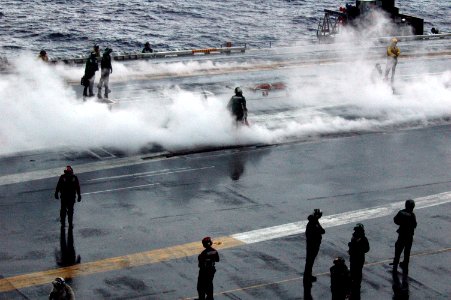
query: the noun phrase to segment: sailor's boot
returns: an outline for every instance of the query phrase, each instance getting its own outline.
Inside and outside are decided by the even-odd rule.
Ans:
[[[102,98],[101,92],[102,88],[98,88],[98,92],[97,96],[99,99],[103,99]]]
[[[403,271],[403,273],[406,273],[407,275],[408,271],[408,264],[403,261],[404,262],[400,262],[399,265]]]

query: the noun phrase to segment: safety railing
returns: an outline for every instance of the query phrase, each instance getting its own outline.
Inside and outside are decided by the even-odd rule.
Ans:
[[[400,41],[405,41],[424,40],[429,40],[451,38],[451,33],[445,33],[443,34],[438,34],[418,35],[400,36],[396,36],[396,38]],[[392,39],[394,37],[381,37],[373,39],[381,41],[386,42]]]
[[[164,51],[149,53],[130,53],[113,56],[112,59],[116,61],[141,60],[146,59],[153,59],[173,57],[193,56],[200,55],[228,54],[237,53],[243,53],[247,50],[245,46],[243,47],[236,47],[214,48],[196,49],[186,50],[168,51]],[[84,57],[85,58],[54,58],[49,61],[52,63],[57,63],[62,62],[68,64],[82,64],[86,62],[88,58]]]

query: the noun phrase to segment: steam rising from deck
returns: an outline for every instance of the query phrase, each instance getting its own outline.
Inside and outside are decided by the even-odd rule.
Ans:
[[[451,71],[438,76],[428,75],[410,78],[402,78],[402,66],[398,65],[397,88],[401,95],[394,95],[391,88],[381,80],[371,80],[375,61],[364,60],[366,51],[371,45],[361,45],[354,51],[359,55],[349,56],[349,51],[353,51],[352,34],[348,50],[341,52],[342,62],[325,66],[316,65],[305,68],[292,69],[286,74],[289,93],[281,92],[271,102],[268,109],[257,111],[255,107],[271,99],[259,97],[244,86],[244,93],[248,100],[249,119],[253,126],[236,129],[226,109],[226,105],[233,91],[228,94],[212,96],[207,99],[196,93],[176,88],[168,88],[160,91],[163,95],[152,93],[143,93],[144,101],[109,109],[107,105],[90,100],[82,102],[71,87],[67,86],[66,80],[79,80],[83,72],[82,68],[48,66],[33,59],[27,53],[14,62],[15,73],[0,76],[0,107],[3,119],[0,125],[1,154],[19,151],[62,146],[81,148],[113,146],[126,151],[134,152],[151,144],[157,144],[168,150],[194,148],[202,146],[221,146],[254,143],[276,143],[291,139],[303,139],[308,136],[389,129],[407,124],[427,124],[432,121],[451,116]],[[175,62],[160,63],[142,62],[132,67],[115,62],[111,85],[114,93],[114,78],[126,79],[127,85],[135,83],[131,78],[148,70],[147,75],[169,74],[188,74],[201,70],[218,70],[236,67],[236,63],[215,63],[210,61],[198,62],[192,61],[187,63]],[[385,63],[382,55],[378,61],[383,67]]]

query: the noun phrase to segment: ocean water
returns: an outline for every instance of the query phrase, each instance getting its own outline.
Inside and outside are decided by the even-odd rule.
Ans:
[[[85,55],[95,42],[103,48],[110,47],[117,52],[130,52],[139,51],[145,42],[149,41],[155,49],[164,50],[183,49],[201,47],[216,47],[228,41],[235,43],[266,44],[270,41],[274,44],[289,44],[295,41],[314,41],[319,20],[323,15],[323,8],[335,9],[344,5],[346,1],[282,0],[251,1],[233,0],[193,0],[189,1],[175,0],[170,1],[132,0],[125,1],[113,0],[0,0],[0,56],[7,57],[15,56],[25,50],[37,53],[42,49],[46,49],[50,56],[68,56]],[[403,13],[425,18],[425,31],[429,31],[431,27],[437,27],[443,32],[451,32],[449,18],[451,11],[451,2],[442,0],[408,1],[400,0],[395,3]]]

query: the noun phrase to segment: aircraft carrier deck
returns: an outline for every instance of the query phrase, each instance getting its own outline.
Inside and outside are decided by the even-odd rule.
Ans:
[[[409,299],[448,299],[451,294],[450,280],[451,124],[450,39],[446,37],[427,40],[400,41],[401,56],[393,89],[381,80],[375,83],[370,80],[372,66],[378,62],[384,66],[385,45],[320,45],[265,49],[248,49],[243,53],[114,62],[111,78],[112,100],[107,109],[112,114],[130,109],[171,105],[175,100],[170,91],[175,90],[214,111],[216,103],[226,104],[235,86],[242,86],[247,100],[251,127],[237,129],[237,135],[226,138],[206,135],[200,138],[193,132],[192,143],[153,141],[131,154],[117,144],[77,147],[60,145],[0,155],[0,299],[47,299],[54,277],[65,277],[80,299],[196,299],[197,255],[202,250],[201,239],[210,235],[221,255],[214,281],[215,299],[307,299],[302,283],[305,257],[305,228],[307,217],[316,207],[323,210],[322,223],[326,231],[313,271],[318,278],[310,292],[313,299],[330,299],[329,269],[335,256],[344,256],[349,267],[348,246],[355,223],[364,223],[371,249],[366,255],[361,294],[361,299],[391,299],[399,286],[409,290]],[[392,276],[390,265],[397,235],[393,217],[409,198],[415,199],[417,222],[408,276]],[[81,181],[82,201],[75,204],[74,232],[61,232],[59,224],[59,201],[52,197],[58,177],[69,163]],[[82,67],[70,66],[66,81],[71,94],[81,106],[92,104],[96,99],[82,100],[78,78],[82,75]],[[426,107],[409,100],[420,93],[422,97],[431,97]],[[312,122],[325,120],[336,120],[327,126],[310,129]],[[371,96],[371,87],[381,103],[365,103]],[[209,119],[205,126],[217,131],[216,124]],[[189,111],[198,124],[206,121]],[[262,131],[274,133],[266,140]]]

